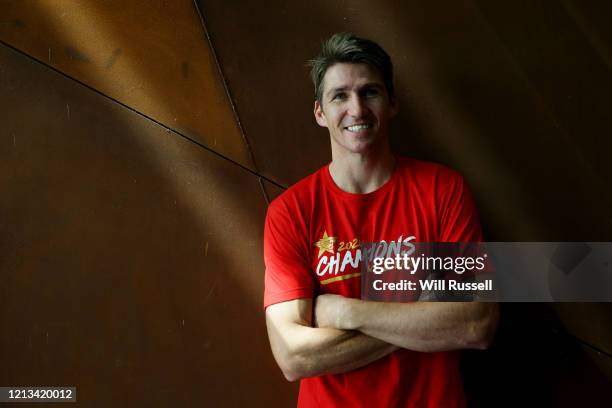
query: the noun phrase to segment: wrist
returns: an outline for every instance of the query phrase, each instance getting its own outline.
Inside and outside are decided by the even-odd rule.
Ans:
[[[360,307],[363,302],[361,299],[348,298],[346,302],[341,321],[342,321],[341,326],[342,325],[341,329],[346,330],[358,330],[360,326],[360,312],[359,314]]]

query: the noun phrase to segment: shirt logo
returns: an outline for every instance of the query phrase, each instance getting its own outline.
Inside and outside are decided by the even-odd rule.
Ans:
[[[359,249],[361,242],[356,238],[350,241],[342,241],[338,242],[338,238],[333,236],[329,236],[325,229],[322,236],[314,245],[318,248],[318,260],[315,272],[320,277],[328,276],[328,278],[324,278],[319,282],[323,285],[338,281],[357,277],[361,275],[358,271],[359,263],[361,259],[361,253]],[[342,273],[349,270],[354,273],[347,274]],[[341,275],[336,277],[340,273]]]
[[[324,253],[328,252],[332,254],[333,256],[334,252],[334,245],[336,241],[336,237],[330,237],[325,230],[322,238],[315,243],[315,247],[319,248],[318,258],[320,258]]]
[[[318,250],[317,263],[315,272],[319,279],[320,284],[324,285],[342,280],[359,277],[361,275],[360,270],[360,264],[364,255],[368,259],[372,259],[375,257],[391,257],[398,254],[402,255],[406,252],[409,256],[414,250],[414,244],[415,236],[408,236],[400,235],[396,240],[388,242],[384,240],[368,245],[367,248],[362,248],[362,244],[360,240],[356,238],[349,241],[340,241],[336,249],[338,238],[333,236],[329,236],[325,229],[322,236],[314,245]]]

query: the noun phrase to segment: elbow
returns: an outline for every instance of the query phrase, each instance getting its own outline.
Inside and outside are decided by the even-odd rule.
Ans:
[[[488,349],[493,342],[497,328],[499,319],[499,306],[495,303],[483,303],[479,305],[481,309],[481,313],[478,314],[478,317],[471,322],[468,337],[468,348],[484,350]]]
[[[301,378],[298,371],[293,363],[289,361],[285,361],[281,362],[279,361],[278,363],[281,370],[286,380],[290,382],[294,382],[301,379]]]
[[[277,362],[286,380],[290,382],[294,382],[302,379],[309,376],[307,372],[306,366],[298,355],[295,354],[285,353],[282,357],[277,359]]]
[[[289,369],[282,369],[283,374],[285,378],[288,382],[294,382],[302,379],[304,377],[302,377],[296,372]]]

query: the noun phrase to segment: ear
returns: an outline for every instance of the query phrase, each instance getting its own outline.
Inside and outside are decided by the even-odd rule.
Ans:
[[[326,118],[321,105],[319,101],[315,101],[314,106],[314,115],[317,123],[322,127],[328,127]]]

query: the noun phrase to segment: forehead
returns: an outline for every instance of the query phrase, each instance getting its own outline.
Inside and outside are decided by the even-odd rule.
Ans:
[[[345,88],[349,89],[367,84],[378,84],[384,87],[384,83],[380,73],[376,68],[368,64],[362,63],[337,63],[328,68],[323,79],[323,93],[339,88]]]

